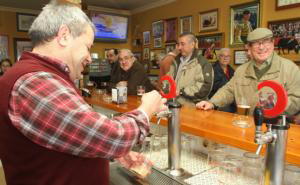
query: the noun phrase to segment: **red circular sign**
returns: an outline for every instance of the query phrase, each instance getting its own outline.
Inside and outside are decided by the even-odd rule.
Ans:
[[[163,92],[162,91],[160,92],[163,97],[166,98],[170,99],[171,98],[175,98],[176,96],[176,84],[174,80],[171,76],[166,75],[166,76],[161,77],[160,80],[161,83],[166,80],[168,81],[170,85],[170,89],[169,93],[166,94]]]

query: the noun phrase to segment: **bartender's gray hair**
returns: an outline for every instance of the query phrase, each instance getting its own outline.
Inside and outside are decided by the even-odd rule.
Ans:
[[[135,60],[137,60],[134,56],[131,50],[127,49],[120,49],[119,52],[119,54],[125,52],[131,57],[134,57]]]
[[[59,30],[62,25],[66,25],[70,29],[71,35],[75,38],[81,35],[85,30],[87,25],[91,27],[95,33],[95,26],[87,16],[80,8],[73,4],[69,3],[60,3],[54,0],[53,0],[44,7],[42,11],[34,21],[30,28],[29,32],[29,36],[33,45],[36,46],[52,40],[57,34]]]
[[[191,32],[185,32],[181,34],[180,33],[179,38],[186,36],[189,38],[190,43],[193,42],[196,44],[198,43],[198,40],[195,35]]]
[[[228,48],[221,48],[219,52],[218,56],[222,55],[224,52],[229,52],[230,54],[230,49]]]

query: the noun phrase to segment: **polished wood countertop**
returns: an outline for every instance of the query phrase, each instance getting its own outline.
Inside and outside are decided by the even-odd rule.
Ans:
[[[234,117],[234,114],[218,111],[213,110],[209,111],[198,110],[193,107],[189,107],[183,106],[180,113],[181,127],[181,131],[188,133],[221,143],[226,144],[245,150],[254,152],[258,145],[253,142],[254,138],[255,129],[253,120],[252,116],[248,118],[252,126],[249,128],[240,128],[232,125],[232,121]],[[119,112],[123,113],[134,109],[138,107],[141,101],[140,97],[134,96],[128,96],[128,102],[124,104],[107,103],[103,101],[101,95],[95,94],[90,98],[84,98],[90,104],[99,106]],[[286,158],[287,162],[296,164],[300,166],[300,125],[292,125],[288,132],[288,140]],[[167,125],[167,121],[162,119],[161,124],[163,125]],[[158,120],[154,117],[150,120],[155,123]]]

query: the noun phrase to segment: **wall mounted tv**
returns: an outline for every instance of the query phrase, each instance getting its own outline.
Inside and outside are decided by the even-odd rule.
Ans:
[[[125,42],[127,41],[128,31],[128,26],[129,18],[126,16],[122,15],[118,15],[103,13],[95,12],[91,12],[90,17],[91,15],[91,19],[94,24],[96,28],[95,39],[95,41],[112,42]]]

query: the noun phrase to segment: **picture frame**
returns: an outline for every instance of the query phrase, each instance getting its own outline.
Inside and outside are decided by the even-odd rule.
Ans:
[[[15,61],[18,61],[20,57],[24,50],[25,51],[31,51],[33,47],[32,48],[32,44],[30,40],[31,39],[23,38],[14,38],[14,51]]]
[[[273,33],[274,40],[275,50],[277,53],[279,55],[295,62],[300,62],[300,34],[299,30],[300,26],[300,17],[298,18],[287,19],[283,20],[271,21],[268,22],[268,27]]]
[[[156,50],[151,50],[150,53],[150,63],[151,69],[158,69],[160,68],[159,63],[159,62],[166,54],[164,49],[154,49]]]
[[[153,22],[152,25],[152,36],[155,37],[162,37],[164,32],[164,21],[162,20],[158,20],[160,21]]]
[[[154,38],[154,42],[153,47],[156,48],[161,48],[162,46],[162,38],[160,37],[156,38]]]
[[[143,45],[149,45],[150,43],[150,31],[147,31],[143,32]]]
[[[249,61],[248,54],[247,55],[247,50],[234,50],[234,64],[236,65],[240,65],[245,63]]]
[[[38,15],[23,13],[18,13],[16,14],[17,18],[17,31],[20,32],[28,32],[28,31],[30,28],[33,22],[37,16]]]
[[[176,18],[169,18],[171,19],[166,19],[165,22],[165,43],[176,42],[177,38],[178,23],[178,19]]]
[[[224,33],[222,32],[220,33],[211,34],[201,35],[197,36],[198,42],[198,46],[199,50],[201,50],[203,56],[209,60],[211,62],[216,62],[214,61],[218,60],[218,53],[220,49],[224,47]]]
[[[219,21],[218,18],[218,14],[219,10],[218,9],[214,9],[212,10],[201,12],[199,14],[199,32],[216,31],[218,30]]]
[[[182,16],[184,17],[180,17],[179,21],[181,22],[179,22],[180,26],[180,34],[190,32],[192,32],[193,26],[192,28],[193,23],[192,25],[193,20],[193,16]]]
[[[247,43],[247,36],[249,32],[260,26],[260,5],[259,1],[255,1],[253,2],[231,6],[230,9],[230,33],[229,42],[231,47],[240,46],[241,46]]]
[[[0,34],[0,60],[7,58],[8,58],[9,54],[9,39],[8,35]]]
[[[149,60],[150,58],[150,50],[147,46],[147,48],[143,48],[143,60]]]
[[[275,9],[278,10],[286,9],[291,8],[295,8],[300,6],[300,0],[292,0],[294,1],[286,0],[276,0]]]

